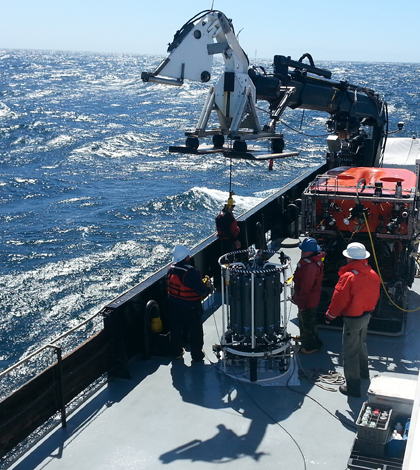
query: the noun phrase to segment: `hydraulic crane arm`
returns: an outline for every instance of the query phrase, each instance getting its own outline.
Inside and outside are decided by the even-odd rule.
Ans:
[[[169,56],[152,73],[142,72],[142,81],[165,83],[172,85],[182,85],[184,80],[191,80],[205,83],[210,80],[213,63],[213,56],[217,54],[223,54],[225,65],[225,72],[233,72],[247,75],[249,64],[248,58],[239,44],[234,33],[231,21],[221,12],[209,10],[197,15],[186,23],[175,35],[173,40],[168,47]]]
[[[246,150],[245,140],[255,140],[261,138],[281,138],[272,130],[268,133],[263,131],[256,111],[255,104],[257,100],[255,86],[248,72],[249,62],[234,33],[232,22],[222,12],[210,10],[199,14],[184,25],[176,34],[168,48],[169,56],[157,68],[154,72],[142,72],[142,81],[164,83],[171,85],[182,85],[184,80],[190,80],[206,83],[210,80],[214,55],[221,54],[224,61],[224,71],[216,84],[210,87],[210,91],[195,131],[188,133],[187,145],[191,148],[198,148],[198,137],[209,135],[214,136],[213,143],[219,149],[223,147],[224,136],[236,141],[241,150]],[[220,125],[218,129],[206,130],[211,111],[217,112]]]
[[[384,103],[374,91],[370,89],[353,85],[345,81],[338,82],[331,80],[331,72],[299,61],[294,61],[287,57],[275,55],[273,65],[273,74],[259,73],[258,69],[254,68],[250,69],[249,73],[257,89],[257,98],[267,100],[271,108],[275,109],[283,96],[282,87],[294,87],[293,95],[287,104],[292,109],[301,108],[325,112],[334,116],[340,113],[344,116],[355,118],[359,121],[364,120],[364,124],[379,127],[384,126],[386,121],[384,109]],[[312,57],[308,54],[303,55],[313,64]]]
[[[152,72],[142,72],[142,81],[181,86],[186,79],[206,83],[212,78],[213,55],[220,54],[224,61],[224,70],[216,83],[210,86],[209,93],[194,131],[186,132],[186,147],[173,147],[174,151],[185,151],[189,153],[199,153],[199,137],[213,136],[213,151],[223,151],[226,155],[225,136],[233,141],[233,151],[247,155],[247,140],[271,139],[273,153],[278,157],[283,151],[284,146],[283,135],[276,133],[276,125],[287,107],[320,111],[330,114],[327,124],[330,134],[328,159],[335,160],[333,164],[360,164],[373,167],[378,163],[385,134],[384,128],[387,122],[386,104],[372,90],[341,82],[331,80],[331,72],[315,66],[310,55],[305,53],[298,62],[277,54],[274,58],[272,74],[267,74],[263,68],[249,67],[249,62],[235,35],[232,23],[221,11],[205,10],[190,20],[177,32],[168,48],[168,57]],[[258,99],[267,101],[270,106],[270,122],[264,126],[260,124],[255,104]],[[217,112],[220,128],[206,129],[212,110]],[[310,64],[302,62],[306,58]],[[297,154],[292,152],[287,155]]]

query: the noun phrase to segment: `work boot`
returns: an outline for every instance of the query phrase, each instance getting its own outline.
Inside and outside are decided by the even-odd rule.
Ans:
[[[177,356],[174,357],[174,359],[178,360],[182,358],[185,353],[185,349],[183,347],[181,354]]]
[[[292,340],[293,339],[298,342],[303,342],[305,341],[305,337],[301,335],[295,335],[297,336],[292,336]]]
[[[304,354],[310,354],[315,353],[319,351],[319,348],[307,347],[302,347],[300,350],[301,353]]]
[[[301,353],[306,354],[311,354],[317,352],[322,348],[323,344],[322,342],[319,338],[315,337],[316,338],[313,338],[309,341],[305,341],[300,350]]]
[[[343,394],[347,396],[357,397],[357,398],[361,397],[361,395],[360,390],[349,390],[346,385],[340,385],[339,387],[339,391]]]
[[[200,362],[204,360],[205,354],[204,350],[201,350],[201,354],[198,356],[196,356],[192,357],[192,362]]]

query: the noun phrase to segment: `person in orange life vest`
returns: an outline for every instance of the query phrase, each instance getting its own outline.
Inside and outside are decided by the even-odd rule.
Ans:
[[[168,270],[168,311],[170,320],[171,334],[171,352],[174,358],[179,359],[183,356],[184,352],[183,343],[183,332],[188,333],[190,342],[192,361],[200,361],[204,359],[203,345],[202,310],[201,300],[214,290],[210,281],[203,282],[201,275],[198,269],[190,264],[190,253],[189,249],[182,245],[177,245],[173,251],[173,263]]]
[[[241,243],[238,239],[240,229],[233,214],[234,202],[232,197],[233,193],[231,192],[227,203],[215,219],[218,238],[222,240],[222,251],[225,253],[241,249]]]
[[[301,259],[298,264],[293,278],[294,282],[294,292],[292,300],[298,307],[298,316],[300,335],[299,339],[303,342],[300,352],[307,354],[313,353],[318,351],[324,345],[318,336],[317,319],[317,309],[320,299],[324,268],[324,263],[325,253],[321,249],[314,238],[308,237],[298,246],[302,250]]]
[[[369,379],[368,360],[368,354],[366,342],[367,330],[371,315],[380,297],[380,278],[366,261],[370,254],[362,243],[355,242],[349,244],[343,254],[347,259],[347,264],[339,270],[339,280],[335,287],[334,293],[326,315],[327,323],[342,315],[343,323],[343,330],[342,349],[344,373],[346,384],[339,387],[340,393],[356,397],[361,397],[360,387],[362,378]]]

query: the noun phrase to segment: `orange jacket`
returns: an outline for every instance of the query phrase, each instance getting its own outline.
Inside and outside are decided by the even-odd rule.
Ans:
[[[297,268],[294,274],[294,289],[293,302],[297,305],[300,310],[308,308],[315,308],[319,305],[323,277],[325,252],[319,252],[309,257],[301,259],[297,264]]]
[[[370,312],[374,310],[379,299],[381,282],[379,277],[373,269],[369,265],[366,259],[362,260],[354,260],[341,268],[338,273],[340,278],[337,284],[328,310],[326,314],[327,321],[331,321],[340,315],[344,316],[355,317],[361,316],[365,312]]]
[[[209,293],[210,289],[203,284],[199,270],[188,264],[177,263],[171,266],[168,272],[168,296],[174,300],[192,302],[198,302]]]

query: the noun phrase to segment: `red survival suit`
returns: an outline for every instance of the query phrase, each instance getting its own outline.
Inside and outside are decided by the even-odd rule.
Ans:
[[[240,232],[237,222],[232,212],[228,211],[224,208],[216,218],[216,226],[219,239],[220,238],[223,240],[234,242],[237,240]]]
[[[365,312],[370,312],[374,310],[379,299],[380,293],[380,278],[367,262],[365,258],[364,260],[354,260],[341,268],[338,273],[340,278],[337,284],[328,310],[326,314],[327,319],[331,321],[341,315],[352,317],[356,317],[360,316]]]
[[[297,268],[294,274],[294,289],[293,302],[297,305],[300,310],[317,307],[320,300],[324,268],[324,264],[325,252],[319,252],[307,258],[302,258],[297,264]]]

